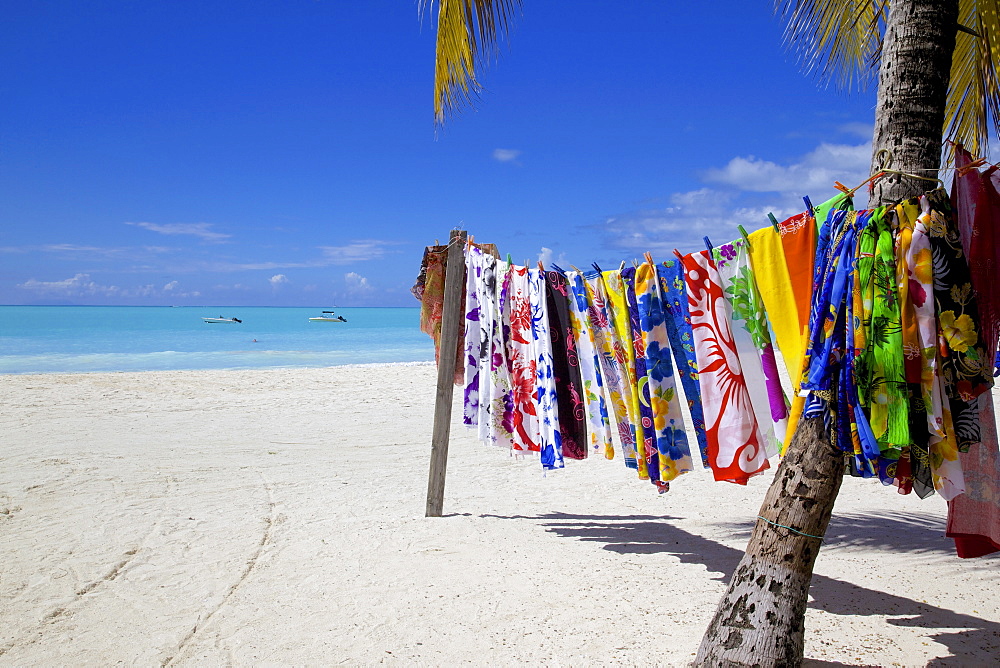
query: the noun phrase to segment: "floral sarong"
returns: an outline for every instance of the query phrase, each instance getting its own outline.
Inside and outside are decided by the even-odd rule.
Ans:
[[[748,478],[770,467],[764,449],[764,439],[751,406],[728,321],[724,316],[724,299],[718,276],[706,250],[683,257],[691,318],[698,364],[699,381],[705,418],[710,464],[716,479],[745,484]]]

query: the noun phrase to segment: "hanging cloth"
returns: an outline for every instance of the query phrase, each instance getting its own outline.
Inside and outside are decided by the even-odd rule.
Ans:
[[[615,345],[614,324],[607,308],[607,296],[602,274],[597,271],[584,274],[589,304],[590,322],[600,363],[608,398],[613,414],[625,464],[629,468],[638,469],[635,439],[628,413],[628,405],[630,401],[627,373],[624,367],[626,360],[624,349]]]
[[[444,300],[445,268],[449,245],[439,245],[426,247],[422,263],[421,274],[423,281],[419,276],[413,294],[419,293],[421,297],[420,329],[434,340],[436,363],[440,362],[440,345]],[[455,352],[456,360],[454,384],[464,385],[465,376],[463,336],[461,332]],[[460,307],[460,312],[465,313],[464,296],[463,293],[463,303]]]
[[[677,372],[680,378],[687,403],[689,413],[698,444],[700,457],[704,468],[710,468],[705,426],[697,368],[697,362],[682,261],[677,260],[668,260],[657,266],[657,274],[662,299],[666,314],[665,322]]]
[[[718,276],[706,250],[683,257],[692,326],[698,363],[698,372],[705,419],[710,463],[716,479],[745,484],[748,479],[769,467],[764,448],[764,441],[752,409],[728,322],[724,315],[724,299]]]
[[[633,359],[635,378],[634,390],[639,400],[639,417],[643,435],[641,443],[650,480],[662,494],[667,490],[660,478],[659,453],[657,449],[651,398],[650,380],[635,287],[636,267],[625,267],[621,272],[622,282],[632,335]]]
[[[593,330],[590,323],[590,305],[582,273],[575,271],[565,273],[570,293],[570,307],[569,312],[574,338],[577,344],[583,388],[582,392],[587,416],[587,428],[590,448],[595,451],[601,451],[607,459],[613,459],[614,451],[611,435],[608,409],[604,397],[604,383],[600,360]]]
[[[505,304],[509,297],[510,283],[510,264],[496,259],[495,276],[495,292],[490,303],[492,325],[489,340],[490,351],[488,368],[491,380],[489,397],[490,407],[492,444],[511,448],[513,441],[514,422],[513,407],[513,390],[507,356],[507,345],[504,336],[504,324]]]
[[[653,428],[659,463],[659,478],[662,483],[668,483],[679,475],[693,470],[693,466],[678,395],[666,323],[667,318],[660,295],[656,267],[651,260],[637,267],[635,275],[635,286],[643,345],[645,351],[650,399],[653,417]]]
[[[528,269],[529,296],[531,309],[532,345],[536,368],[535,388],[538,410],[540,459],[544,469],[564,468],[557,401],[558,397],[554,374],[544,275],[540,270]]]
[[[539,413],[536,389],[537,364],[535,350],[530,296],[529,271],[527,267],[511,265],[508,274],[508,294],[503,310],[505,326],[506,363],[511,384],[512,420],[512,449],[515,453],[540,452],[540,436]]]
[[[580,359],[569,315],[569,292],[566,279],[560,272],[545,271],[546,296],[555,385],[558,389],[557,402],[561,448],[564,457],[579,460],[587,457],[586,412],[583,397],[583,384],[580,369]]]
[[[995,237],[1000,220],[1000,197],[989,176],[973,169],[962,174],[962,169],[972,162],[972,158],[962,147],[956,147],[956,171],[951,193],[956,222],[970,267],[970,278],[979,299],[983,345],[987,360],[991,351],[995,351],[1000,330],[1000,288],[997,284],[997,277],[1000,272],[1000,240]],[[967,452],[959,455],[966,481],[966,492],[949,502],[947,535],[955,540],[958,555],[966,559],[1000,551],[1000,455],[993,399],[988,392],[978,398],[981,443],[972,445]]]
[[[470,427],[478,427],[480,415],[480,370],[482,361],[485,356],[481,323],[481,307],[479,299],[482,289],[484,257],[482,251],[473,247],[465,254],[466,272],[464,315],[464,362],[463,423]]]
[[[771,326],[792,386],[792,402],[786,424],[785,437],[779,449],[783,452],[790,442],[805,402],[799,394],[799,381],[808,333],[809,294],[797,294],[790,279],[791,262],[797,273],[806,272],[806,278],[798,277],[806,287],[813,285],[812,268],[814,248],[807,248],[811,242],[814,247],[815,226],[808,214],[801,214],[782,224],[781,229],[789,228],[789,234],[802,239],[797,245],[802,247],[801,252],[808,252],[807,256],[786,254],[783,245],[783,237],[771,227],[760,228],[749,235],[750,245],[748,251],[759,295]],[[804,304],[799,304],[799,298],[804,296]]]
[[[608,300],[606,306],[613,325],[612,331],[617,355],[621,357],[627,391],[629,421],[635,441],[639,479],[649,480],[647,449],[646,451],[647,436],[642,423],[636,366],[634,340],[622,276],[620,270],[603,271],[602,278]]]
[[[778,444],[783,443],[787,424],[789,404],[781,384],[773,345],[745,243],[742,238],[715,248],[713,254],[727,303],[727,309],[735,342],[753,407],[762,432],[767,438],[767,455],[772,456],[778,452]]]

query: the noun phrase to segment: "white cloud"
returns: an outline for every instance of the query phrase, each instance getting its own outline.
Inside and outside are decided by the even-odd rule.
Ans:
[[[347,293],[352,296],[357,297],[369,295],[374,291],[374,287],[369,282],[367,278],[355,272],[347,272],[344,277]]]
[[[830,192],[835,180],[851,187],[865,179],[869,172],[871,153],[871,144],[849,145],[823,143],[796,163],[784,165],[750,156],[733,158],[724,168],[707,170],[704,177],[706,181],[732,186],[742,191],[763,192],[803,195]]]
[[[232,235],[211,231],[212,224],[208,223],[184,223],[158,224],[146,222],[127,222],[124,224],[135,226],[165,235],[190,235],[198,237],[205,241],[219,242],[231,237]]]
[[[201,295],[199,291],[185,292],[177,292],[178,281],[172,281],[159,288],[152,284],[139,285],[127,288],[123,288],[115,285],[106,285],[100,284],[93,280],[89,274],[79,273],[70,278],[57,281],[40,281],[33,278],[16,285],[21,289],[30,291],[38,295],[44,295],[66,297],[89,297],[98,296],[124,298],[149,297],[167,295],[174,297],[197,297]]]
[[[121,253],[124,249],[104,248],[71,244],[51,244],[41,246],[41,250],[51,252],[66,252],[89,253],[114,254]]]
[[[785,165],[751,156],[733,158],[723,167],[706,171],[702,179],[710,184],[695,190],[673,193],[667,197],[667,206],[637,210],[608,217],[598,228],[602,230],[608,247],[619,252],[638,253],[648,250],[661,255],[670,255],[675,248],[685,253],[704,248],[703,237],[708,236],[715,245],[739,238],[738,224],[752,232],[767,224],[767,214],[772,213],[780,220],[804,210],[802,196],[811,196],[817,204],[835,195],[834,180],[853,186],[864,180],[868,174],[871,148],[869,144],[845,145],[824,143],[794,162]],[[860,208],[866,204],[865,193],[858,191],[854,203]]]
[[[493,151],[492,155],[493,159],[504,163],[519,164],[516,159],[521,155],[522,151],[514,149],[506,149],[498,148]]]
[[[277,274],[268,279],[272,286],[276,288],[282,284],[288,283],[289,279],[283,274]]]
[[[90,279],[89,274],[79,273],[72,277],[59,281],[39,281],[33,278],[17,285],[17,287],[40,294],[77,295],[120,295],[124,292],[116,286],[107,286],[98,284]]]
[[[568,261],[565,255],[562,252],[557,258],[553,259],[553,250],[546,247],[542,247],[538,255],[538,261],[541,262],[544,267],[548,268],[553,262],[563,268],[568,267]]]
[[[367,240],[357,240],[343,246],[320,246],[326,264],[348,264],[356,262],[380,259],[388,253],[388,247],[397,243],[381,240]]]

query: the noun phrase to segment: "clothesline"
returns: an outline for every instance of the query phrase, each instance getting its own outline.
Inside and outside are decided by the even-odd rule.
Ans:
[[[656,264],[647,252],[643,263],[604,272],[534,268],[501,261],[495,248],[477,245],[456,230],[448,246],[427,250],[424,269],[446,282],[465,272],[464,293],[436,304],[440,313],[447,302],[457,308],[455,349],[439,338],[449,326],[435,330],[435,301],[424,299],[422,326],[439,340],[439,365],[439,406],[445,366],[450,403],[451,377],[463,388],[463,419],[484,441],[524,453],[538,452],[544,468],[561,468],[565,458],[580,459],[595,451],[611,459],[619,448],[626,465],[665,493],[671,481],[694,468],[692,452],[720,479],[743,483],[769,466],[767,458],[789,441],[801,415],[823,417],[831,442],[845,452],[850,472],[926,496],[935,490],[962,506],[964,452],[996,454],[996,427],[989,395],[1000,308],[974,251],[972,270],[963,257],[962,210],[954,223],[946,196],[940,191],[921,198],[860,212],[846,210],[849,201],[843,192],[815,207],[781,222],[719,245]],[[1000,511],[993,507],[995,526],[977,529],[1000,547]],[[682,389],[696,440],[690,444],[680,401]],[[779,375],[775,344],[791,371],[783,388]],[[993,234],[984,219],[964,233]],[[981,326],[976,302],[985,296]],[[448,253],[447,280],[441,260]],[[992,477],[1000,490],[1000,470]]]

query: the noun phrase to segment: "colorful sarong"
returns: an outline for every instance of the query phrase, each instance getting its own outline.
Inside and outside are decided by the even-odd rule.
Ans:
[[[698,364],[699,381],[705,418],[710,464],[716,479],[745,484],[748,479],[769,467],[764,448],[765,440],[759,429],[746,388],[724,306],[724,299],[718,276],[706,250],[683,257],[691,318]]]

